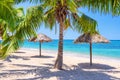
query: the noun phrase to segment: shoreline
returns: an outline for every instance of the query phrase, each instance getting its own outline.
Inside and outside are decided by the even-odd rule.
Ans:
[[[69,51],[63,51],[63,55],[69,56],[80,57],[89,58],[89,55],[82,53],[72,52],[72,53]],[[93,60],[95,58],[99,59],[112,60],[119,61],[120,59],[116,58],[103,56],[99,55],[93,55]],[[42,49],[42,51],[49,52],[53,52],[51,53],[49,54],[56,54],[57,56],[57,50],[48,50]],[[30,48],[19,48],[22,50],[33,50],[38,51],[40,49]]]

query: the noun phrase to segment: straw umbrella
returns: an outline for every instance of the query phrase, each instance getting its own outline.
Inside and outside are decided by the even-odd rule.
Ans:
[[[77,38],[74,42],[75,43],[81,43],[85,42],[90,44],[90,65],[92,65],[92,43],[108,43],[110,41],[108,40],[99,34],[95,33],[97,34],[90,35],[88,32],[87,34],[83,34]]]
[[[39,42],[39,47],[40,55],[41,57],[41,44],[44,42],[48,42],[52,41],[52,39],[45,35],[40,33],[40,34],[37,35],[37,37],[34,37],[29,40],[30,41]]]

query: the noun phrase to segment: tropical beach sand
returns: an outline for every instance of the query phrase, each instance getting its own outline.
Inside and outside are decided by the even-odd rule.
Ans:
[[[64,55],[64,64],[63,66],[64,70],[58,70],[53,68],[54,63],[56,58],[57,52],[54,51],[42,50],[42,57],[39,57],[39,52],[38,50],[26,49],[20,49],[14,54],[13,54],[6,59],[7,60],[0,60],[0,80],[120,80],[120,62],[119,60],[104,58],[100,57],[102,58],[94,57],[93,60],[93,65],[91,66],[89,66],[89,57],[78,56],[70,55]]]

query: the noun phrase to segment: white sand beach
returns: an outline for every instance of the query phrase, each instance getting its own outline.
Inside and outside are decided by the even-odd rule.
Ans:
[[[64,52],[64,64],[63,66],[64,70],[58,70],[53,68],[54,63],[56,58],[57,52],[54,51],[42,50],[42,57],[39,57],[39,52],[38,50],[26,49],[20,49],[15,53],[10,56],[5,60],[0,60],[0,80],[120,80],[120,59],[119,61],[114,59],[103,58],[93,57],[93,65],[91,66],[89,66],[89,55],[88,57],[70,55],[66,55]]]

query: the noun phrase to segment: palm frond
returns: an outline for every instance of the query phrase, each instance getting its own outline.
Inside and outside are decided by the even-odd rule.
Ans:
[[[8,24],[8,25],[12,27],[15,26],[16,20],[16,15],[14,11],[13,4],[14,3],[13,0],[7,0],[3,1],[5,0],[0,0],[0,19],[1,19],[5,20]]]
[[[38,3],[36,4],[40,3],[41,4],[42,3],[54,1],[56,0],[14,0],[14,4],[15,2],[17,4],[26,2],[33,3]]]
[[[45,27],[50,28],[52,31],[52,29],[55,25],[56,23],[55,12],[54,8],[49,9],[46,13],[45,11],[44,20]]]
[[[76,0],[77,5],[80,7],[85,7],[89,9],[90,11],[103,13],[106,14],[112,13],[112,15],[119,15],[120,13],[120,0]]]
[[[69,11],[73,13],[77,13],[77,6],[74,0],[67,0],[66,4],[68,8]]]
[[[19,48],[20,48],[23,43],[24,40],[36,35],[36,30],[38,29],[41,22],[43,18],[41,17],[43,17],[42,13],[43,15],[42,9],[39,5],[38,7],[35,7],[29,8],[26,14],[25,20],[24,18],[23,21],[22,21],[18,24],[14,33],[12,36],[10,36],[3,41],[2,46],[2,51],[1,49],[2,54],[1,57],[4,58],[11,53],[8,52],[13,52]]]
[[[67,18],[64,23],[65,25],[64,26],[64,30],[68,29],[71,25],[70,23],[70,19],[68,18]]]
[[[94,19],[93,19],[84,14],[81,15],[83,16],[80,16],[76,14],[72,14],[71,19],[72,17],[72,22],[74,27],[78,32],[85,33],[92,33],[90,34],[96,33],[97,29],[96,31],[97,23]]]

